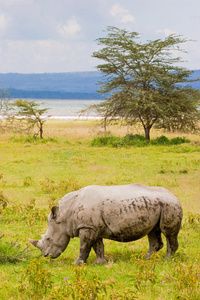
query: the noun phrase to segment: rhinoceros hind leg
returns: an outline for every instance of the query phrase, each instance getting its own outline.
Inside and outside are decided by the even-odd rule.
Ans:
[[[173,235],[169,236],[166,236],[167,244],[167,251],[166,258],[171,257],[173,254],[174,256],[174,254],[178,248],[178,242],[177,235]]]
[[[95,252],[97,257],[95,261],[93,262],[99,264],[103,264],[107,262],[104,257],[104,246],[102,238],[100,238],[96,240],[93,245],[93,248]]]
[[[177,238],[181,225],[182,217],[183,215],[181,206],[175,206],[177,207],[172,207],[171,209],[173,213],[169,215],[169,210],[163,210],[161,214],[160,227],[163,234],[165,235],[167,243],[167,249],[166,258],[171,257],[175,253],[178,248],[178,242]]]
[[[84,228],[79,230],[80,247],[80,251],[79,256],[74,262],[74,264],[81,264],[86,263],[86,262],[91,250],[91,248],[95,240],[95,238],[94,231],[90,229]]]
[[[146,256],[146,259],[149,259],[153,253],[158,251],[163,248],[163,242],[161,236],[161,231],[158,225],[159,224],[157,224],[148,235],[149,244],[149,248],[148,252]]]

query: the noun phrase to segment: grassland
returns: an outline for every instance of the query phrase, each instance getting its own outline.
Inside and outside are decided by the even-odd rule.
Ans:
[[[200,135],[184,134],[191,142],[178,145],[152,145],[115,148],[106,146],[102,147],[91,147],[91,141],[96,137],[102,135],[102,129],[94,122],[81,121],[71,122],[57,121],[53,120],[46,123],[44,134],[45,140],[33,139],[11,133],[1,133],[0,140],[0,189],[2,193],[0,199],[0,233],[5,236],[0,237],[0,299],[157,299],[161,300],[174,299],[200,299],[200,166]],[[49,208],[59,200],[64,194],[87,185],[96,184],[109,185],[134,183],[134,182],[155,186],[162,186],[167,188],[177,196],[182,204],[184,212],[183,225],[179,235],[179,248],[174,258],[169,260],[165,260],[166,245],[152,260],[146,262],[143,258],[148,249],[148,243],[146,237],[138,241],[124,244],[106,240],[105,245],[107,264],[102,266],[92,264],[95,258],[94,252],[90,254],[87,265],[79,267],[72,266],[72,262],[78,257],[79,239],[73,239],[64,253],[56,260],[39,257],[39,250],[34,250],[31,246],[26,250],[28,237],[36,239],[40,238],[40,234],[46,232]],[[141,134],[141,128],[113,125],[107,129],[114,135],[122,137],[128,133]],[[168,134],[160,131],[152,131],[152,139],[164,134],[170,139],[181,134]]]

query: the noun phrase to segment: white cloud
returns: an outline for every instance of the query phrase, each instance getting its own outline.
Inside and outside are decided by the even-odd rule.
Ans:
[[[164,33],[166,37],[167,36],[168,36],[172,34],[176,34],[176,32],[168,28],[164,28],[166,29],[158,29],[154,32],[158,34],[159,33]]]
[[[116,4],[111,8],[110,12],[112,16],[115,16],[123,14],[127,12],[125,9],[118,4]]]
[[[122,16],[121,23],[130,23],[128,22],[133,23],[135,22],[135,18],[130,14],[126,14],[123,18]]]
[[[2,32],[7,28],[9,21],[9,19],[5,14],[1,14],[0,17],[0,32]]]
[[[129,11],[118,4],[114,4],[110,10],[110,14],[114,17],[120,20],[121,23],[134,23],[135,21],[135,20],[134,16],[129,13]]]
[[[72,17],[67,23],[66,25],[60,24],[59,22],[58,26],[58,30],[61,35],[65,37],[70,37],[75,36],[81,31],[81,27],[75,17]]]
[[[91,43],[72,41],[69,43],[68,41],[44,40],[30,40],[26,41],[20,40],[16,41],[5,41],[3,46],[0,45],[0,58],[1,72],[4,73],[10,72],[25,73],[34,73],[57,72],[82,71],[87,70],[92,70],[94,65],[94,61],[91,57],[92,52],[95,50],[96,44],[95,42]]]

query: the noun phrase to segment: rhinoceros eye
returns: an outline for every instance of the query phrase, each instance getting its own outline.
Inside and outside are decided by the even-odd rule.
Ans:
[[[45,239],[48,241],[51,239],[49,238]]]

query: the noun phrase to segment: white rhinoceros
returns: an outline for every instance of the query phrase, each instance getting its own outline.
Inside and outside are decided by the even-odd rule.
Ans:
[[[74,263],[85,263],[93,246],[96,256],[96,263],[105,263],[104,252],[103,238],[114,240],[120,242],[128,242],[136,240],[148,235],[149,245],[148,258],[154,252],[160,250],[163,246],[161,232],[165,235],[167,242],[167,258],[174,254],[178,247],[177,236],[181,227],[182,213],[182,208],[180,203],[176,197],[166,189],[159,187],[150,187],[138,184],[129,184],[131,185],[111,186],[89,186],[65,195],[59,202],[57,206],[52,207],[51,212],[48,217],[48,228],[46,232],[39,241],[29,239],[30,242],[41,250],[44,256],[49,256],[56,259],[66,248],[71,238],[75,237],[79,237],[80,241],[80,254]]]

